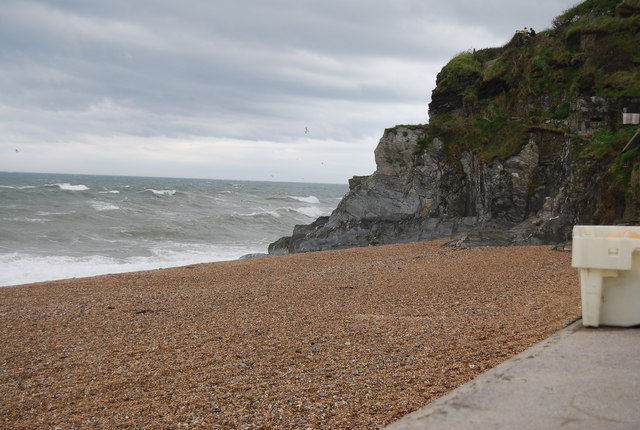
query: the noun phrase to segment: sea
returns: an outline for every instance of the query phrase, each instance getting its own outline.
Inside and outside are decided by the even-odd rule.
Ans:
[[[268,245],[282,236],[291,235],[294,225],[312,223],[317,217],[330,214],[348,190],[348,185],[194,179],[25,173],[0,173],[0,286],[14,285],[51,280],[144,270],[237,259],[249,254],[267,253]]]

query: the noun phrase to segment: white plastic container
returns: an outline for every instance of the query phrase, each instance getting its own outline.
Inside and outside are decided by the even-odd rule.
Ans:
[[[640,325],[640,227],[616,226],[575,226],[573,230],[572,265],[579,269],[580,275],[583,325],[597,327],[601,325],[630,327],[628,326]]]

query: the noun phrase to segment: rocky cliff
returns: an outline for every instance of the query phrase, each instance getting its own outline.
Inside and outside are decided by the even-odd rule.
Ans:
[[[554,20],[554,28],[532,37],[519,33],[504,47],[462,53],[450,61],[439,74],[429,107],[429,125],[398,126],[385,131],[375,151],[377,170],[369,178],[355,178],[348,193],[329,217],[321,217],[310,225],[295,227],[292,236],[270,246],[269,253],[299,252],[451,237],[456,245],[548,244],[568,241],[574,224],[637,223],[640,218],[640,160],[637,135],[640,118],[640,58],[637,48],[640,43],[640,1],[587,0]]]

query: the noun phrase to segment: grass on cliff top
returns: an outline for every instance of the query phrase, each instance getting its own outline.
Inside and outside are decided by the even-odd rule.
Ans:
[[[553,28],[557,30],[576,22],[584,18],[591,18],[603,16],[611,16],[615,15],[617,11],[625,8],[634,9],[640,9],[640,0],[587,0],[567,10],[553,20]]]
[[[553,28],[558,29],[564,27],[584,17],[588,17],[606,15],[614,15],[617,5],[623,2],[620,0],[587,0],[567,10],[553,20]]]
[[[466,105],[476,104],[479,87],[488,82],[499,81],[507,88],[511,103],[507,108],[512,109],[516,103],[531,96],[547,95],[552,97],[554,104],[559,105],[580,95],[599,96],[640,95],[640,21],[640,13],[626,17],[615,16],[616,9],[623,5],[627,5],[640,11],[640,0],[587,0],[567,11],[554,20],[554,29],[542,32],[532,38],[518,34],[504,47],[483,49],[475,52],[465,51],[455,56],[446,64],[438,75],[434,95],[447,93],[463,95]]]
[[[433,93],[441,92],[445,92],[451,89],[455,89],[467,87],[474,82],[480,77],[480,70],[478,62],[471,51],[466,51],[458,54],[448,62],[437,76],[436,83],[436,87]]]
[[[506,46],[459,53],[438,73],[435,95],[462,95],[464,112],[431,114],[428,137],[442,137],[449,158],[456,159],[467,149],[487,160],[496,157],[504,159],[519,152],[528,127],[544,125],[549,119],[564,119],[570,116],[570,102],[581,96],[640,96],[640,12],[640,0],[587,0],[567,11],[554,20],[554,28],[540,33],[532,38],[517,34]],[[631,8],[631,15],[619,16],[615,13],[623,6]]]

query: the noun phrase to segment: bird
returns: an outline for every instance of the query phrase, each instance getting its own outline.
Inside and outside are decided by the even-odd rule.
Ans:
[[[305,132],[304,130],[305,134],[306,134],[310,133],[309,132],[308,128],[306,126],[305,128]]]
[[[20,151],[17,149],[15,149],[15,152],[17,153]]]

